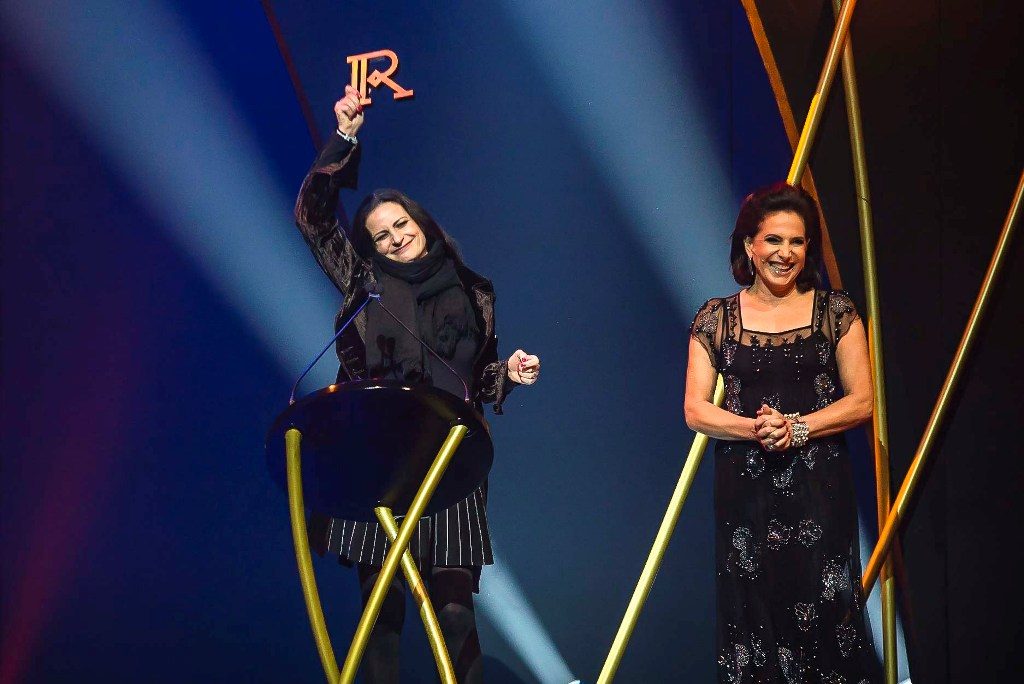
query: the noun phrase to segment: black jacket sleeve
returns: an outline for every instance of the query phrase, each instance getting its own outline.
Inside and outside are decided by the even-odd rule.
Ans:
[[[507,361],[499,359],[497,340],[495,314],[495,296],[491,282],[480,279],[472,291],[484,334],[483,345],[474,366],[474,401],[479,406],[485,403],[493,403],[494,414],[503,414],[502,404],[516,383],[509,378],[507,372]]]
[[[321,267],[326,274],[347,299],[351,295],[365,265],[354,249],[337,219],[338,197],[341,187],[355,189],[357,182],[361,147],[345,140],[336,134],[332,134],[305,178],[299,193],[295,208],[296,224]]]

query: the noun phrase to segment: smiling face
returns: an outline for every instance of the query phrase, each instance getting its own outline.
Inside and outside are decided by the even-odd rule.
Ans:
[[[761,223],[757,233],[744,241],[745,250],[753,265],[758,278],[772,290],[786,290],[795,285],[796,279],[805,266],[808,244],[804,222],[799,214],[789,211],[781,211],[767,215]]]
[[[414,219],[410,217],[405,208],[396,202],[384,202],[378,206],[367,216],[365,224],[371,240],[377,252],[394,261],[406,263],[423,257],[427,252],[427,240],[423,231]]]

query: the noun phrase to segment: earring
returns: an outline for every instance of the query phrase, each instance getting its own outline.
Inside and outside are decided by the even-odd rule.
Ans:
[[[748,268],[752,277],[755,273],[754,268],[752,260],[750,256],[747,257],[748,263]]]

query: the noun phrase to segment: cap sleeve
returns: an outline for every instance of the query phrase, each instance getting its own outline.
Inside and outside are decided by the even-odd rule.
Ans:
[[[843,336],[847,333],[854,322],[860,318],[852,299],[847,292],[840,290],[829,291],[827,317],[829,322],[828,331],[833,343],[837,345]]]
[[[701,306],[696,315],[691,328],[691,336],[696,339],[707,352],[713,366],[718,369],[718,350],[720,349],[723,311],[722,299],[710,299]]]

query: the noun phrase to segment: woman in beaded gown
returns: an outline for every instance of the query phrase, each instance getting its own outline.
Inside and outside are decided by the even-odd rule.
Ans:
[[[820,230],[816,203],[805,191],[780,182],[748,196],[741,207],[732,239],[731,259],[734,278],[746,288],[731,296],[707,300],[695,317],[689,348],[685,409],[688,426],[715,438],[715,495],[718,681],[724,683],[857,684],[881,682],[880,668],[867,627],[861,596],[857,509],[844,431],[871,419],[872,393],[865,331],[849,295],[819,288]],[[725,381],[726,399],[721,409],[711,402],[718,373]]]

